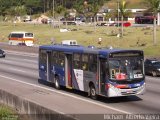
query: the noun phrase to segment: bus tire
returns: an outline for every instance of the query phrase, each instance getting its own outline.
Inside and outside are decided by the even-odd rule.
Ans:
[[[90,89],[90,95],[91,99],[97,100],[95,99],[97,99],[96,90],[93,84],[92,86],[91,84]]]
[[[57,77],[55,77],[55,87],[56,89],[60,89],[59,78]]]

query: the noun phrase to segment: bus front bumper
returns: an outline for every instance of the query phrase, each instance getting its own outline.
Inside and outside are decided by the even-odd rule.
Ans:
[[[108,89],[107,94],[108,92],[107,96],[110,97],[117,97],[124,96],[137,95],[141,95],[145,93],[145,87],[146,89],[145,85],[146,87],[145,82],[144,84],[136,88],[132,88],[128,89],[129,88],[126,89],[122,88],[124,89],[120,88],[116,88],[115,86],[110,85],[110,87]]]

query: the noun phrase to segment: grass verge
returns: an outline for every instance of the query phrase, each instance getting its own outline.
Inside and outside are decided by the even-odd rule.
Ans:
[[[120,28],[116,27],[98,26],[94,27],[93,25],[79,26],[68,26],[67,25],[67,29],[70,29],[70,32],[60,32],[59,28],[54,29],[51,25],[37,24],[38,25],[33,24],[29,24],[19,23],[15,24],[11,23],[0,23],[0,42],[8,42],[8,36],[10,32],[15,31],[24,31],[33,32],[35,35],[36,40],[35,44],[43,45],[47,44],[51,44],[51,40],[53,37],[56,41],[56,43],[60,43],[63,40],[73,39],[77,40],[79,44],[86,46],[93,45],[99,47],[106,47],[111,46],[115,48],[130,49],[139,49],[144,50],[145,55],[150,56],[160,56],[160,31],[160,27],[157,28],[157,45],[153,47],[153,39],[152,41],[153,35],[153,31],[152,27],[132,27],[124,28],[124,37],[122,38],[118,38],[117,35],[120,30]],[[102,38],[102,43],[98,45],[98,38]],[[66,26],[61,26],[61,29],[66,27]]]
[[[3,120],[18,120],[18,115],[15,115],[18,113],[14,112],[16,111],[11,108],[7,106],[0,104],[0,119]]]

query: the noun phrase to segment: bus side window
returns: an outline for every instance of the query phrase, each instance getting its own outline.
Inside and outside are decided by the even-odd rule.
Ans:
[[[74,68],[76,69],[80,69],[80,62],[78,61],[74,61]]]
[[[81,69],[81,54],[74,54],[73,63],[74,70],[75,69]]]
[[[82,70],[88,71],[88,54],[82,54]]]
[[[57,65],[58,63],[58,52],[57,51],[53,51],[52,54],[52,59],[53,65]]]
[[[87,63],[82,63],[82,70],[83,70],[87,71],[88,70],[88,66]]]
[[[44,50],[41,50],[40,53],[40,57],[39,55],[40,59],[40,63],[41,63],[45,64],[46,62],[47,56]]]
[[[89,56],[89,71],[93,72],[97,72],[97,55],[92,54],[90,55]]]
[[[53,51],[52,55],[52,59],[53,65],[57,65],[63,67],[64,67],[64,57],[65,59],[64,53],[56,51]]]
[[[64,66],[64,60],[65,58],[64,53],[60,52],[59,53],[59,58],[58,62],[59,66],[65,67]]]
[[[40,50],[39,57],[40,62],[39,60],[40,65],[43,65],[44,68],[42,69],[47,69],[45,67],[47,63],[47,55],[45,51],[46,50]],[[40,67],[40,66],[39,65],[39,67]]]

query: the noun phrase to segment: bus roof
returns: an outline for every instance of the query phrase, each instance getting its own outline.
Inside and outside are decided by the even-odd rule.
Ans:
[[[77,45],[76,46],[64,45],[60,44],[56,44],[54,45],[44,45],[39,47],[39,49],[44,49],[49,51],[52,50],[63,51],[65,53],[71,54],[76,52],[77,53],[88,53],[99,54],[103,56],[103,57],[107,57],[108,55],[108,54],[112,53],[123,52],[142,52],[142,50],[134,50],[118,49],[112,49],[104,48],[100,48],[92,47],[94,48],[81,46]]]

